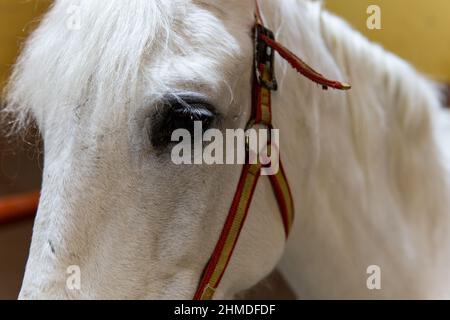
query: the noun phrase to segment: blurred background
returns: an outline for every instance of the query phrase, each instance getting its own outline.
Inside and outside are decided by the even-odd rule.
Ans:
[[[448,16],[450,12],[450,0],[432,0],[428,1],[418,0],[325,0],[326,7],[344,18],[370,39],[380,43],[387,49],[392,51],[413,64],[421,71],[434,78],[446,83],[450,83],[450,20]],[[378,5],[381,10],[381,30],[368,30],[366,23],[368,15],[366,11],[370,5]]]
[[[450,20],[448,16],[450,9],[450,0],[329,0],[325,2],[326,8],[340,15],[370,39],[379,42],[387,49],[409,61],[425,74],[443,83],[450,83]],[[0,198],[39,189],[41,165],[40,145],[36,140],[36,134],[32,132],[26,136],[6,139],[0,133]],[[0,0],[0,88],[4,85],[16,57],[26,37],[36,26],[41,16],[51,4],[51,0]],[[0,225],[0,299],[16,299],[20,287],[31,235],[32,219],[22,219],[16,222]],[[365,24],[368,16],[366,12],[369,5],[378,5],[381,10],[381,30],[369,30]]]

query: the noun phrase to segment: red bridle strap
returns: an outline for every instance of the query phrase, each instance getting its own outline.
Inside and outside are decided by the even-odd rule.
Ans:
[[[278,42],[274,39],[264,34],[259,34],[259,40],[264,42],[270,47],[279,53],[281,57],[285,60],[296,70],[301,74],[310,80],[320,85],[325,89],[329,87],[340,90],[347,90],[351,89],[351,85],[337,81],[327,79],[321,74],[313,69],[306,63],[291,51]],[[264,26],[264,20],[263,20],[258,0],[255,0],[255,4],[256,8],[255,13],[256,25]]]
[[[234,198],[231,206],[230,211],[218,242],[203,275],[201,282],[195,295],[193,300],[207,300],[212,299],[216,289],[220,282],[231,257],[247,215],[248,211],[260,174],[261,166],[257,165],[247,165],[244,166]]]
[[[337,81],[331,80],[326,79],[324,76],[313,69],[297,56],[288,49],[279,43],[265,35],[261,35],[260,38],[263,41],[270,47],[279,53],[281,57],[285,59],[291,66],[301,74],[310,80],[316,83],[321,85],[325,89],[329,87],[340,90],[347,90],[351,89],[351,85]]]
[[[255,73],[253,83],[253,90],[252,115],[249,121],[248,128],[259,125],[272,129],[272,115],[271,92],[277,89],[274,71],[274,50],[292,65],[296,70],[309,79],[321,85],[325,89],[329,87],[342,90],[350,89],[349,85],[327,79],[311,68],[299,58],[275,40],[272,32],[264,27],[259,8],[257,3],[255,33]],[[262,168],[261,164],[247,164],[243,167],[236,192],[230,209],[220,236],[212,255],[204,271],[193,300],[211,300],[221,281],[232,256],[233,252],[246,219]],[[288,236],[294,219],[294,208],[292,196],[286,174],[280,160],[280,169],[276,174],[269,177],[280,211],[286,237]],[[272,147],[269,141],[267,147]]]

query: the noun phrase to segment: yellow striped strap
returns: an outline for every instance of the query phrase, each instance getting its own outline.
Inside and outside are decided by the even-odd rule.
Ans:
[[[256,164],[252,165],[246,164],[243,169],[235,196],[233,200],[231,208],[219,239],[212,255],[204,271],[200,284],[194,297],[194,300],[208,300],[212,298],[216,289],[220,282],[231,257],[243,225],[245,221],[248,211],[261,171],[261,164]]]
[[[292,195],[286,175],[282,164],[280,159],[280,167],[278,173],[274,175],[269,176],[274,193],[277,199],[278,204],[283,221],[286,237],[287,238],[289,234],[293,224],[295,212],[294,211],[294,205]]]
[[[254,122],[259,124],[263,124],[269,127],[272,123],[271,97],[271,90],[264,86],[260,84],[255,84],[256,88],[255,98],[254,103],[255,103],[254,108]],[[268,69],[265,65],[260,65],[259,68],[263,80],[270,81],[272,78],[270,73]]]
[[[220,282],[229,263],[247,215],[256,186],[261,173],[261,164],[254,165],[245,165],[243,169],[236,193],[233,200],[232,205],[220,237],[217,243],[213,253],[204,271],[200,284],[194,297],[194,300],[211,300]],[[294,215],[294,208],[291,194],[285,173],[283,167],[280,162],[280,169],[276,175],[270,176],[270,180],[280,208],[285,231],[287,237],[292,226]]]

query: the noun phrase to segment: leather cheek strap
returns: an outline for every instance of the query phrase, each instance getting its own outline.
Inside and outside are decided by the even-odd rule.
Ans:
[[[257,0],[256,2],[255,47],[255,60],[252,95],[252,116],[249,121],[249,125],[262,125],[272,129],[272,102],[271,95],[277,88],[274,70],[274,50],[303,76],[326,89],[330,87],[339,90],[347,90],[352,87],[348,84],[326,79],[323,75],[315,71],[296,55],[275,40],[272,32],[264,27]],[[247,216],[254,193],[261,174],[262,164],[247,164],[243,167],[236,192],[223,229],[210,259],[204,271],[194,298],[196,300],[207,300],[212,298],[221,281],[232,256]],[[269,177],[279,208],[284,227],[286,237],[288,237],[294,218],[294,207],[293,200],[287,177],[280,159],[279,171]]]

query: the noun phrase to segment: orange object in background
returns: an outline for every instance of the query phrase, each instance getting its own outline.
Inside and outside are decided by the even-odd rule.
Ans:
[[[32,217],[36,214],[38,206],[40,194],[39,192],[34,192],[25,194],[0,198],[0,225],[13,222],[15,221]]]

